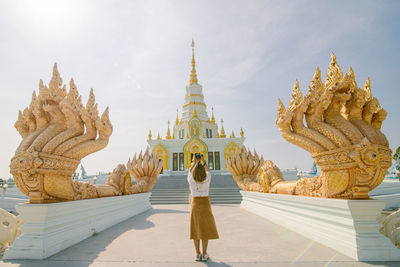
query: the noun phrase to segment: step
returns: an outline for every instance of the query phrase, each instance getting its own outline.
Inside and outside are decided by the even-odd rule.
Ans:
[[[177,204],[187,204],[191,203],[187,200],[188,201],[151,201],[151,204],[154,205],[160,205]],[[241,202],[241,200],[234,201],[230,200],[222,200],[214,201],[216,200],[211,200],[211,204],[240,204]]]
[[[190,191],[187,184],[181,184],[182,180],[178,179],[174,179],[177,181],[180,183],[178,188],[165,188],[167,185],[161,185],[161,188],[154,188],[151,195],[150,200],[152,205],[175,204],[189,204],[191,199]],[[216,187],[210,188],[209,193],[210,200],[212,204],[240,204],[242,200],[242,197],[240,193],[240,189],[237,187],[232,187],[230,184],[229,187]],[[168,180],[168,187],[172,187],[174,178]]]
[[[155,202],[151,201],[151,204],[154,205],[163,205],[178,204],[189,204],[189,201],[177,201],[161,202]]]

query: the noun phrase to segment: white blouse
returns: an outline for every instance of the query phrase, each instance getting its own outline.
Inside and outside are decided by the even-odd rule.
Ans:
[[[209,188],[211,179],[211,175],[209,171],[206,172],[206,177],[205,181],[198,183],[192,178],[192,175],[190,171],[189,172],[187,178],[189,185],[192,197],[198,197],[209,196]]]

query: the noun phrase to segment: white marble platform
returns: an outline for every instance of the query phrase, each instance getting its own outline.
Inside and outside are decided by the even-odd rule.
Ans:
[[[385,209],[395,209],[400,208],[400,193],[396,193],[398,194],[379,195],[377,195],[373,196],[373,199],[381,200],[385,202],[386,204]]]
[[[388,238],[379,233],[380,224],[376,220],[377,216],[381,214],[381,210],[385,207],[385,202],[381,200],[350,200],[319,198],[241,191],[243,199],[240,207],[270,220],[302,235],[334,249],[358,261],[400,261],[400,250],[395,247]]]
[[[27,199],[18,198],[10,197],[2,197],[4,198],[0,198],[0,208],[1,208],[10,212],[16,212],[15,206],[21,203],[24,203],[28,201]]]
[[[383,195],[396,194],[400,193],[400,182],[399,180],[391,179],[384,179],[380,185],[371,191],[369,193],[370,196],[373,197],[377,195]]]
[[[46,204],[29,204],[25,203],[16,205],[16,209],[26,223],[22,226],[23,233],[5,253],[3,259],[44,259],[52,255],[108,228],[131,217],[151,209],[149,198],[151,193],[143,193],[124,196],[110,197]]]
[[[387,209],[400,208],[400,184],[399,180],[391,179],[384,179],[384,181],[376,188],[370,192],[370,196],[375,199],[377,199],[385,201],[386,203],[385,209]]]

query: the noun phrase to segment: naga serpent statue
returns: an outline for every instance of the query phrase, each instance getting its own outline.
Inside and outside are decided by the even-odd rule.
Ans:
[[[19,111],[18,119],[14,126],[21,135],[22,140],[11,160],[10,168],[16,184],[21,191],[30,198],[30,203],[42,203],[85,199],[136,193],[150,191],[155,182],[162,167],[162,161],[156,156],[150,155],[147,150],[144,156],[140,153],[139,159],[128,163],[128,172],[123,164],[118,165],[109,176],[106,185],[97,185],[73,180],[72,177],[81,159],[90,154],[102,149],[107,145],[113,130],[109,117],[109,111],[108,106],[100,118],[92,89],[85,108],[73,80],[70,81],[70,88],[68,93],[55,64],[52,77],[48,87],[40,79],[38,96],[33,92],[31,103],[23,112]],[[138,183],[132,186],[129,173],[133,174]]]
[[[260,158],[254,149],[254,156],[248,148],[247,152],[243,146],[234,153],[232,152],[226,159],[226,164],[227,168],[231,173],[236,183],[238,184],[239,188],[245,191],[254,191],[263,192],[263,187],[258,183],[256,181],[259,170],[264,161],[263,156]]]
[[[391,151],[387,139],[381,131],[381,126],[387,115],[386,111],[382,109],[377,98],[372,97],[369,78],[367,78],[363,89],[358,88],[352,68],[345,76],[336,61],[336,57],[333,53],[324,84],[322,80],[319,68],[317,68],[307,94],[303,96],[300,90],[298,81],[295,82],[288,109],[287,110],[279,99],[276,124],[282,135],[287,141],[304,149],[309,152],[321,171],[321,175],[313,178],[302,178],[296,181],[285,181],[278,167],[271,161],[265,161],[259,169],[258,187],[253,185],[253,191],[259,191],[273,193],[333,198],[360,199],[369,198],[368,192],[378,186],[384,178],[387,170],[391,165]],[[233,161],[228,159],[228,166]]]
[[[20,215],[16,216],[9,212],[1,208],[0,209],[0,257],[2,256],[5,250],[11,246],[16,238],[22,234],[22,230],[21,227],[24,223]]]

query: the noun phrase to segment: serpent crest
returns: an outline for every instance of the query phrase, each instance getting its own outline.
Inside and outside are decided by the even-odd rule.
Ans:
[[[129,163],[129,170],[122,164],[118,165],[113,171],[104,185],[96,185],[85,182],[73,180],[72,176],[81,160],[88,155],[102,149],[106,146],[113,131],[113,127],[109,119],[109,110],[108,106],[100,117],[93,91],[91,89],[86,106],[84,106],[73,79],[71,79],[69,92],[63,83],[55,63],[52,77],[47,87],[40,79],[38,96],[33,92],[30,106],[19,112],[15,127],[21,136],[22,140],[11,160],[10,168],[19,189],[30,198],[30,203],[39,203],[75,200],[144,192],[148,192],[153,186],[162,167],[162,161],[146,151],[143,159],[140,154],[140,162]],[[126,182],[132,172],[136,174],[135,179],[141,181],[141,186]],[[136,168],[140,168],[141,172],[136,172]]]
[[[337,63],[335,55],[332,55],[325,82],[322,82],[320,69],[317,68],[306,95],[302,94],[297,79],[294,85],[289,105],[287,109],[279,99],[276,124],[283,138],[309,152],[321,171],[321,175],[313,178],[302,178],[296,181],[285,181],[278,167],[271,161],[265,161],[259,169],[258,182],[264,192],[334,198],[359,199],[369,198],[368,192],[378,186],[384,178],[387,170],[391,165],[391,152],[388,141],[381,131],[381,126],[387,115],[386,111],[382,109],[377,98],[372,96],[369,77],[362,89],[358,87],[352,68],[345,75]],[[261,191],[258,187],[256,191]],[[231,164],[232,160],[227,163]]]

